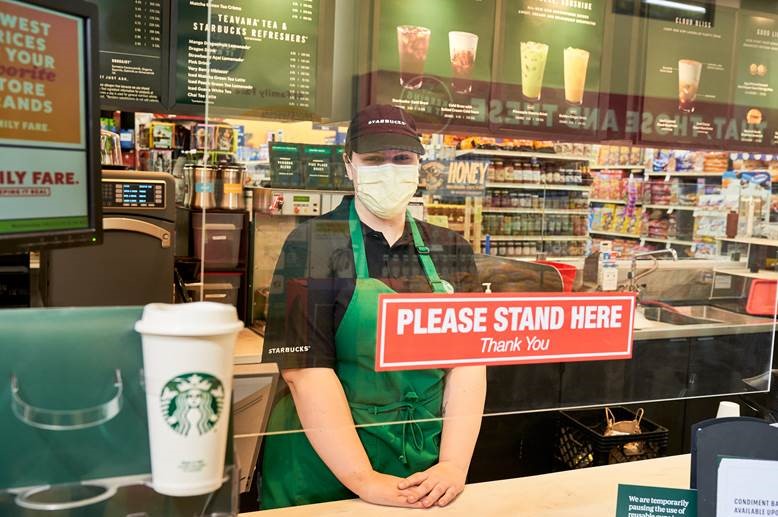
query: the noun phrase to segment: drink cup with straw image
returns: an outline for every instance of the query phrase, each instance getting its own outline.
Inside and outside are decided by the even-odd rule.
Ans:
[[[462,94],[470,93],[472,89],[472,81],[471,79],[476,57],[478,39],[478,35],[467,32],[453,31],[449,33],[449,44],[450,58],[453,76],[452,85],[455,92]]]
[[[430,29],[424,27],[407,25],[397,26],[397,36],[400,71],[400,83],[404,88],[413,90],[418,89],[423,85],[423,76],[429,48],[431,33]]]

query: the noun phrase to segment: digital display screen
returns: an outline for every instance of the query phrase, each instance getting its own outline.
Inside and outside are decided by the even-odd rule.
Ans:
[[[306,203],[310,202],[310,197],[308,196],[293,196],[293,202],[296,203]]]
[[[85,56],[85,19],[21,1],[0,0],[0,157],[0,236],[71,230],[87,230],[90,224],[89,175],[89,150],[87,130],[87,82]],[[34,54],[36,66],[30,62]]]
[[[105,207],[151,208],[165,208],[164,183],[150,182],[125,182],[103,181],[103,203]]]

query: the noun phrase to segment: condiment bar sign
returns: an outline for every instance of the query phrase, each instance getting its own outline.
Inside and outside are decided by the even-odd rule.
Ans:
[[[632,358],[632,342],[635,296],[631,293],[601,294],[586,293],[498,294],[398,294],[381,295],[379,303],[376,360],[375,369],[379,371],[444,368],[466,365],[501,365],[627,359]]]

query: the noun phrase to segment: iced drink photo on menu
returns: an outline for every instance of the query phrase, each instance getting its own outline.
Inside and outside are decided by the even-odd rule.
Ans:
[[[702,63],[692,60],[682,59],[678,61],[679,95],[679,110],[686,112],[694,112],[695,108],[695,102],[699,86],[702,67]]]
[[[420,88],[423,83],[423,79],[424,69],[427,57],[431,33],[428,28],[416,26],[405,25],[397,27],[397,32],[400,72],[400,83],[404,88],[414,90]]]
[[[564,49],[564,78],[565,100],[571,104],[582,104],[585,89],[586,79],[589,57],[589,52],[581,49],[568,47]]]
[[[535,101],[540,100],[544,73],[549,46],[545,44],[528,41],[526,42],[522,41],[520,46],[521,62],[522,86],[522,94],[526,99]]]
[[[449,43],[450,57],[453,74],[452,86],[456,93],[469,94],[472,88],[472,83],[471,79],[475,61],[478,41],[478,35],[466,32],[453,31],[449,33]]]

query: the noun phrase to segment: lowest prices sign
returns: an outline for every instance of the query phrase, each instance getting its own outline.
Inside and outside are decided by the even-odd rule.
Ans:
[[[380,296],[377,337],[376,370],[381,371],[452,367],[466,365],[500,365],[624,359],[631,359],[635,297],[633,293],[600,294],[596,293],[545,293],[541,294],[455,294],[451,295],[429,294],[389,294]]]

